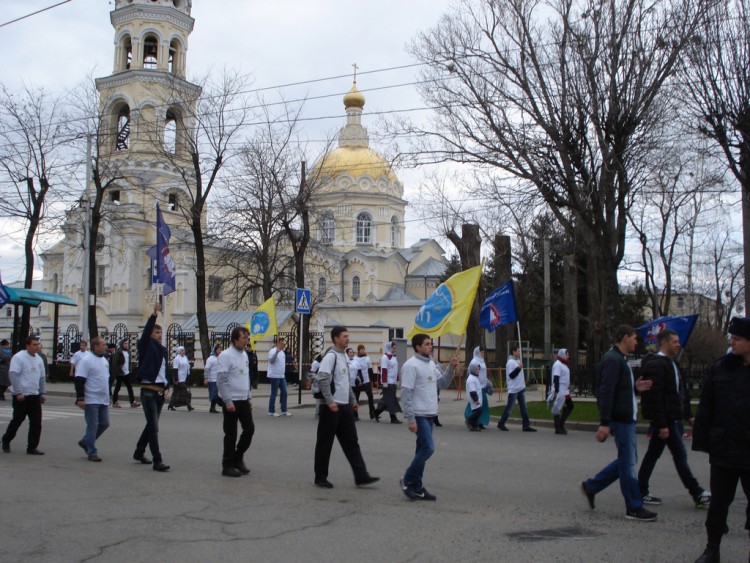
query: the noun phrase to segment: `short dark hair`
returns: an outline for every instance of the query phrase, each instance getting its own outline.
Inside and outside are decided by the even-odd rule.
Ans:
[[[152,330],[157,330],[161,331],[163,330],[161,326],[162,325],[156,324],[155,323]]]
[[[40,340],[39,336],[35,335],[31,335],[26,338],[24,342],[25,346],[27,346],[31,345],[34,341],[38,341]]]
[[[332,342],[334,338],[338,337],[344,332],[348,332],[348,328],[342,325],[337,325],[332,328],[330,335],[331,335]]]
[[[248,329],[244,326],[237,326],[232,329],[231,336],[231,340],[234,344],[243,334],[249,334]]]
[[[105,341],[104,340],[103,338],[99,337],[95,337],[91,339],[90,343],[92,347],[92,348],[101,342]]]
[[[635,328],[630,325],[624,324],[617,327],[615,331],[614,339],[615,343],[619,343],[626,337],[636,334]]]
[[[424,333],[416,333],[412,338],[412,346],[415,352],[417,347],[423,345],[426,339],[431,339],[431,337]]]
[[[361,344],[360,343],[357,347],[357,351],[364,350],[366,348],[365,345]]]
[[[9,341],[6,339],[2,339],[2,341],[0,341],[0,345],[9,345]]]
[[[88,345],[88,342],[85,340],[80,340],[79,345],[84,345],[82,344]]]
[[[512,353],[519,349],[520,347],[520,345],[518,344],[512,344],[510,349],[511,353]]]
[[[672,336],[678,336],[678,333],[676,331],[669,329],[664,329],[657,334],[657,340],[660,345],[664,342],[670,340]]]

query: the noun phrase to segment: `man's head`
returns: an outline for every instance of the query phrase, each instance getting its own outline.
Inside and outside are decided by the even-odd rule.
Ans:
[[[181,356],[185,356],[185,350],[184,346],[179,345],[176,349],[177,354]]]
[[[162,328],[159,324],[155,324],[152,330],[151,334],[151,338],[159,342],[161,342],[162,338]]]
[[[348,330],[345,326],[337,325],[332,328],[331,333],[331,339],[334,346],[338,349],[342,351],[348,346],[349,340],[349,335]]]
[[[623,354],[631,354],[636,350],[637,344],[637,334],[635,328],[629,325],[622,324],[615,330],[615,344]]]
[[[247,346],[249,338],[249,332],[247,328],[243,326],[238,326],[232,329],[231,335],[231,339],[233,346],[240,350],[244,350]]]
[[[671,358],[676,358],[680,350],[680,343],[678,334],[674,331],[670,329],[664,329],[657,334],[657,339],[662,353]]]
[[[104,355],[107,349],[107,345],[105,340],[99,337],[96,337],[91,340],[91,351],[96,355],[100,357]]]
[[[0,341],[0,348],[9,348],[10,346],[10,344],[8,340],[6,339],[2,339],[4,340]]]
[[[520,345],[518,344],[513,344],[512,346],[511,344],[510,352],[512,356],[517,357],[520,355]]]
[[[412,346],[415,352],[423,356],[430,357],[432,354],[433,348],[432,339],[429,335],[422,333],[418,333],[412,337]]]
[[[284,337],[276,337],[275,344],[278,350],[284,350],[286,346],[285,339]]]
[[[84,340],[81,340],[79,344],[80,344],[80,351],[83,352],[87,351],[88,346],[88,342]]]
[[[39,337],[35,335],[31,335],[26,338],[24,342],[25,344],[26,351],[33,356],[40,350],[40,342]]]
[[[129,347],[129,341],[128,339],[124,339],[120,342],[120,346],[122,349],[123,350],[127,351]]]
[[[366,349],[365,345],[360,344],[357,348],[357,355],[363,357],[367,355]]]
[[[728,331],[730,335],[730,343],[733,354],[745,357],[746,360],[750,359],[750,317],[733,317],[729,324]]]

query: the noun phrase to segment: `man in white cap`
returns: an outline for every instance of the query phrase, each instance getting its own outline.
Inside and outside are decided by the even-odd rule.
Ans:
[[[557,358],[552,368],[551,375],[552,379],[550,392],[547,401],[554,418],[555,434],[562,435],[567,434],[564,424],[574,407],[570,392],[570,371],[568,365],[570,356],[566,348],[561,348],[557,354]]]

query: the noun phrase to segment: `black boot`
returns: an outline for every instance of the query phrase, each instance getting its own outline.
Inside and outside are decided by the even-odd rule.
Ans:
[[[380,415],[383,411],[383,409],[378,408],[374,411],[373,416],[376,422],[379,422],[380,416]]]
[[[393,424],[400,424],[403,422],[397,418],[397,417],[394,413],[390,413],[390,422]]]
[[[444,426],[440,423],[438,416],[435,416],[434,419],[434,424],[436,427],[440,427]]]
[[[555,434],[562,435],[567,434],[563,427],[562,421],[560,415],[554,415]]]
[[[222,476],[233,477],[240,477],[242,474],[239,469],[235,465],[235,460],[231,459],[223,459],[222,462]]]
[[[720,555],[719,546],[707,545],[704,551],[700,557],[694,563],[720,563]]]
[[[245,464],[242,456],[238,456],[240,457],[236,457],[234,462],[234,466],[241,474],[246,475],[250,473],[250,471]]]
[[[574,406],[571,404],[570,408],[567,404],[563,407],[561,414],[561,427],[565,434],[567,434],[567,431],[566,431],[564,426],[567,419],[570,415],[572,413]]]
[[[209,413],[216,413],[220,412],[216,409],[216,401],[211,401]]]

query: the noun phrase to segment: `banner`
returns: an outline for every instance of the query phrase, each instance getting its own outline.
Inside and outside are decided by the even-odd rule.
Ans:
[[[486,299],[480,312],[480,325],[492,332],[498,327],[517,322],[518,320],[514,292],[513,280],[510,280],[492,292]]]
[[[646,348],[652,351],[659,348],[657,337],[658,333],[665,329],[669,329],[675,331],[678,335],[681,347],[685,347],[699,315],[695,315],[668,317],[661,317],[637,328],[637,332],[643,337]]]
[[[158,204],[156,207],[157,214],[156,237],[156,245],[146,252],[155,264],[155,271],[153,272],[152,283],[159,283],[163,284],[163,294],[166,295],[175,291],[175,266],[169,251],[169,240],[171,236],[171,230],[164,220]]]
[[[250,333],[249,343],[254,351],[255,349],[255,342],[267,336],[272,336],[277,334],[277,329],[276,310],[274,297],[273,296],[261,304],[246,325]]]
[[[414,326],[407,335],[408,339],[419,333],[424,333],[434,338],[448,333],[458,335],[464,334],[473,305],[481,275],[482,266],[480,265],[454,275],[437,288],[421,307],[416,317]]]
[[[2,280],[0,278],[0,307],[4,306],[4,305],[10,301],[10,296],[6,290],[5,286],[2,284]]]

